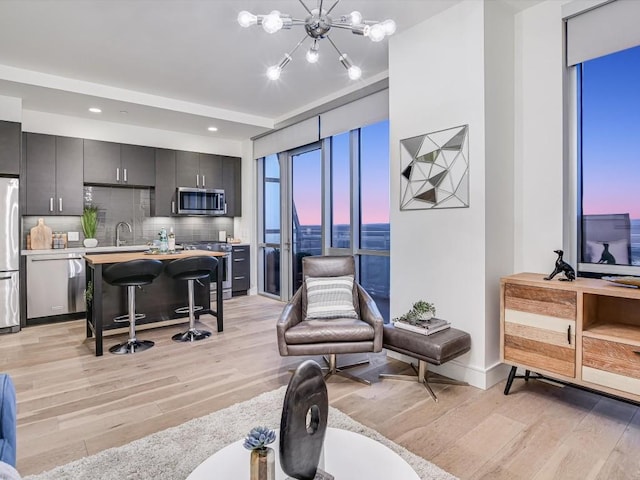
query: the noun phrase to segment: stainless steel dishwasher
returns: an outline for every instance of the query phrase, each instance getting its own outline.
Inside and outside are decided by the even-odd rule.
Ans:
[[[84,294],[85,286],[85,262],[82,256],[76,253],[58,253],[54,254],[31,255],[27,257],[27,319],[81,312],[86,311]]]

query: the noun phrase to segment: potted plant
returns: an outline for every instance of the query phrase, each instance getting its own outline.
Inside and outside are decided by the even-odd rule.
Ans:
[[[436,309],[434,304],[423,300],[419,300],[413,304],[412,309],[403,315],[397,318],[393,318],[394,322],[398,321],[408,323],[413,325],[418,324],[422,321],[431,319],[436,313]]]
[[[84,246],[88,248],[96,247],[98,243],[97,239],[95,237],[98,224],[98,207],[94,205],[86,205],[84,208],[81,218],[81,223],[85,239],[83,242]]]
[[[247,449],[251,451],[250,466],[250,480],[275,480],[275,455],[274,450],[266,445],[275,441],[276,436],[275,431],[263,426],[259,426],[252,429],[245,439],[243,445]]]

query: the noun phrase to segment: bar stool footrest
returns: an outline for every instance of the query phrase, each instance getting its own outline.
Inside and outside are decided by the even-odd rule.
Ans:
[[[123,315],[117,316],[112,319],[116,323],[128,323],[129,321],[129,317],[128,313]],[[136,313],[135,316],[135,321],[141,320],[145,318],[146,318],[146,314],[140,313]]]

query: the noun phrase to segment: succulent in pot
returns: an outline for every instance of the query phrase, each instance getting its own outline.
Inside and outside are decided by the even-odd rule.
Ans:
[[[275,441],[276,435],[275,431],[263,426],[259,426],[252,429],[246,437],[243,444],[246,449],[251,450],[250,465],[250,480],[275,480],[275,455],[274,450],[266,445]]]
[[[276,437],[275,431],[267,427],[261,426],[253,428],[245,438],[243,445],[247,450],[263,449],[269,444],[274,442]]]

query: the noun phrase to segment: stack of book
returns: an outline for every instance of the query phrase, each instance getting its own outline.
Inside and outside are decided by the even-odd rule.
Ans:
[[[436,318],[422,320],[418,319],[414,319],[410,321],[401,319],[396,319],[394,322],[394,327],[406,330],[425,335],[430,335],[437,332],[450,328],[451,324],[448,321]]]

